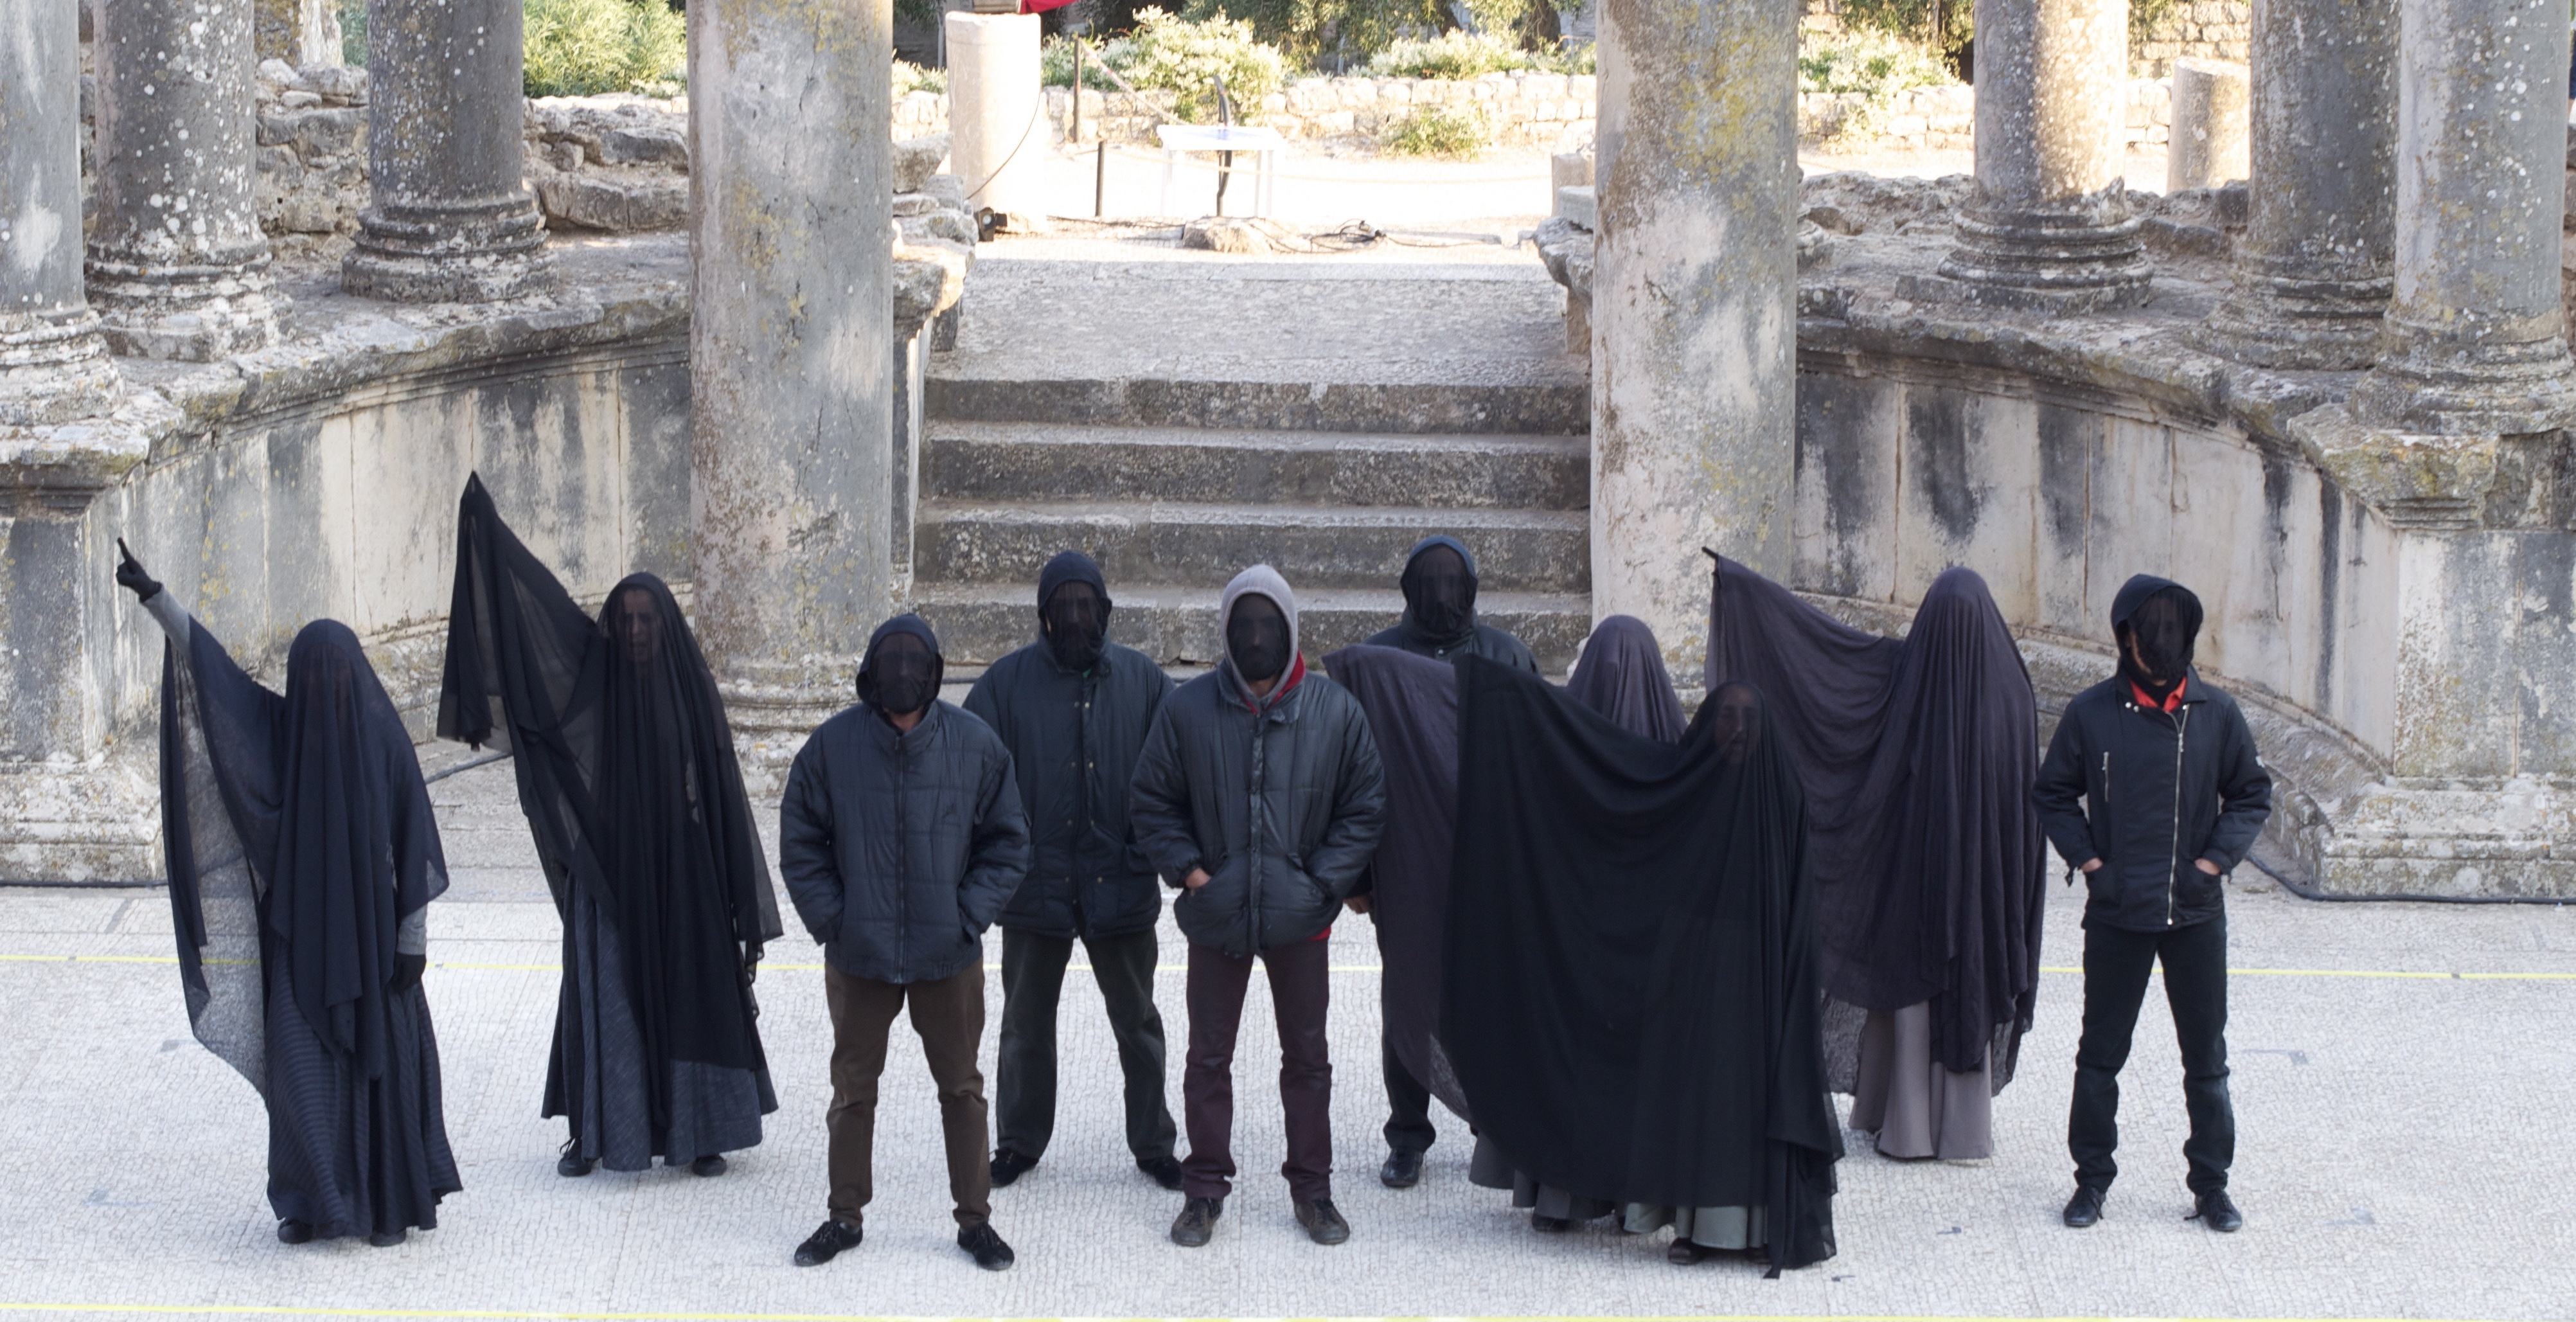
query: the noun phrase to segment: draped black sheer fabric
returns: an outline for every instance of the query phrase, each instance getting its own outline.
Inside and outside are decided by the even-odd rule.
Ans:
[[[1763,703],[1748,691],[1751,731],[1729,751],[1717,739],[1714,698],[1677,744],[1632,734],[1538,678],[1475,658],[1460,661],[1460,776],[1441,1033],[1481,1129],[1532,1179],[1589,1199],[1686,1207],[1761,1207],[1774,1268],[1807,1265],[1834,1253],[1830,1203],[1841,1139],[1823,1074],[1803,795]]]
[[[513,753],[522,802],[567,931],[565,988],[545,1114],[574,1116],[576,1138],[604,1101],[585,1093],[631,1081],[645,1090],[655,1152],[676,1162],[707,1153],[670,1150],[681,1062],[752,1074],[759,1113],[773,1109],[749,981],[762,946],[782,932],[768,870],[743,788],[727,720],[712,675],[669,589],[652,574],[634,574],[614,587],[594,622],[503,523],[478,478],[470,479],[461,504],[456,577],[438,728],[442,736]],[[583,949],[602,937],[588,921],[593,906],[613,933],[616,950],[590,952],[588,962],[617,968],[617,987],[584,986]],[[600,1067],[603,1040],[624,1052],[629,1018],[641,1068]]]
[[[2010,1080],[2020,1035],[2030,1026],[2039,962],[2045,869],[2039,823],[2030,796],[2038,761],[2035,701],[2026,668],[1984,581],[1970,570],[1953,568],[1935,580],[1903,641],[1852,629],[1738,563],[1720,560],[1713,589],[1707,677],[1748,682],[1773,696],[1781,740],[1809,795],[1817,921],[1828,994],[1862,1010],[1892,1011],[1930,1001],[1933,1057],[1953,1072],[1973,1072],[1992,1059],[1996,1090]]]
[[[1569,693],[1586,706],[1630,732],[1666,742],[1678,741],[1685,728],[1685,720],[1657,639],[1648,625],[1632,616],[1616,615],[1603,619],[1589,637],[1566,686]]]
[[[1385,776],[1388,822],[1372,862],[1371,919],[1382,958],[1386,1038],[1411,1074],[1461,1118],[1474,1119],[1438,1034],[1452,852],[1456,833],[1458,766],[1458,682],[1454,664],[1385,646],[1363,644],[1340,649],[1324,658],[1329,676],[1359,700],[1376,740]]]
[[[436,1046],[422,989],[397,968],[401,928],[447,888],[447,870],[425,784],[405,728],[351,632],[336,621],[310,623],[291,644],[283,696],[249,678],[200,624],[165,652],[161,758],[165,843],[183,987],[195,1034],[262,1092],[270,1114],[270,1200],[279,1219],[306,1222],[317,1236],[374,1235],[434,1226],[438,1198],[462,1187],[444,1132]]]

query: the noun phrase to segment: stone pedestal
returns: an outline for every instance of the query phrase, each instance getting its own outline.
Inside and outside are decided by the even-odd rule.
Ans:
[[[2233,180],[2249,180],[2249,72],[2246,66],[2215,60],[2188,58],[2176,61],[2171,77],[2170,141],[2166,182],[2167,193],[2218,186]]]
[[[893,603],[890,529],[893,478],[890,112],[890,9],[885,1],[790,10],[753,0],[698,0],[689,8],[693,181],[697,197],[691,333],[693,525],[697,625],[755,780],[779,774],[820,715],[849,703],[857,655]]]
[[[1599,6],[1600,112],[1596,154],[1597,227],[1591,289],[1593,451],[1592,572],[1594,617],[1626,612],[1650,623],[1678,673],[1693,673],[1705,643],[1710,566],[1700,548],[1712,548],[1785,580],[1789,571],[1796,384],[1795,227],[1799,208],[1794,67],[1800,0],[1606,0]]]
[[[343,288],[362,296],[412,302],[481,301],[512,297],[544,287],[551,268],[543,219],[523,179],[522,9],[519,0],[371,0],[368,37],[370,203],[360,216],[361,230],[343,268]]]
[[[1035,171],[1049,149],[1049,127],[1043,116],[1040,61],[1041,17],[1036,14],[949,13],[945,17],[952,172],[967,183],[969,207],[995,211],[1011,218],[1015,229],[1043,224],[1045,208]]]
[[[2452,435],[2536,433],[2576,423],[2576,371],[2564,334],[2560,245],[2564,213],[2569,23],[2558,0],[2402,0],[2396,159],[2395,276],[2385,353],[2349,398],[2355,420],[2392,431]]]
[[[253,0],[96,0],[100,10],[96,60],[96,222],[88,252],[88,294],[113,349],[134,356],[204,361],[265,347],[276,331],[268,271],[271,250],[254,213]]]
[[[2205,345],[2238,361],[2266,367],[2338,369],[2364,367],[2376,358],[2390,289],[2394,224],[2399,0],[2255,0],[2250,126],[2251,210],[2248,228],[2234,248],[2235,290],[2207,321]]]
[[[1910,295],[2000,306],[2075,311],[2143,304],[2148,298],[2150,272],[2139,235],[2140,220],[2130,213],[2123,195],[2123,120],[2128,38],[2126,0],[1977,0],[1975,192],[1958,220],[1955,247],[1939,268],[1942,279],[1910,282]]]

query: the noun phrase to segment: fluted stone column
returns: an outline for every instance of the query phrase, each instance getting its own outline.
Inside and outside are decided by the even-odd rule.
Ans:
[[[854,662],[892,602],[893,417],[890,0],[787,4],[772,0],[698,0],[689,7],[694,269],[691,340],[694,578],[698,626],[755,779],[780,770],[818,716],[848,702]]]
[[[512,297],[542,287],[551,269],[543,220],[523,179],[523,69],[521,0],[370,0],[368,33],[370,203],[360,215],[361,230],[343,268],[343,286],[353,294],[402,301],[479,301]]]
[[[1913,281],[1913,293],[1980,303],[2070,311],[2141,304],[2147,300],[2149,272],[2135,218],[2122,197],[2128,38],[2126,0],[1976,0],[1975,190],[1957,223],[1955,247],[1939,268],[1949,287]]]
[[[2205,345],[2239,361],[2267,367],[2333,369],[2364,367],[2376,358],[2390,289],[2394,238],[2399,0],[2254,0],[2252,36],[2250,224],[2234,248],[2234,290],[2206,322]]]
[[[1674,665],[1693,673],[1705,643],[1710,567],[1700,548],[1710,547],[1780,579],[1788,577],[1794,456],[1797,215],[1795,52],[1800,0],[1605,0],[1599,7],[1600,96],[1596,159],[1597,223],[1591,310],[1593,443],[1592,570],[1594,615],[1632,614],[1650,623]]]
[[[2395,270],[2385,353],[2348,400],[2356,421],[2408,433],[2514,435],[2553,430],[2576,422],[2576,373],[2564,335],[2561,261],[2570,30],[2565,0],[2402,0],[2396,157]]]
[[[0,27],[0,424],[35,425],[103,413],[121,385],[83,293],[78,40],[81,0],[12,0]]]
[[[88,250],[89,297],[116,352],[137,356],[205,361],[266,346],[274,334],[269,247],[254,210],[253,0],[98,0],[96,56],[96,224]]]

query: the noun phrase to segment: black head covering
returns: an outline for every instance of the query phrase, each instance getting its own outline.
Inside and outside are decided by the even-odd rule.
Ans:
[[[1087,671],[1097,664],[1105,646],[1112,603],[1096,561],[1082,552],[1067,549],[1051,559],[1039,575],[1037,599],[1041,634],[1060,668],[1077,673]],[[1070,598],[1059,602],[1058,591],[1069,584],[1088,584],[1097,601],[1077,610]]]
[[[1715,740],[1715,700],[1675,744],[1628,733],[1543,680],[1473,656],[1460,662],[1459,819],[1452,870],[1442,1035],[1481,1130],[1530,1178],[1586,1198],[1692,1207],[1764,1206],[1774,1267],[1804,1265],[1832,1255],[1831,1197],[1841,1138],[1824,1080],[1802,788],[1757,694],[1749,744],[1731,762]]]
[[[1629,732],[1668,742],[1679,739],[1686,724],[1658,642],[1649,626],[1632,616],[1616,615],[1604,619],[1590,635],[1567,685],[1569,694]]]
[[[2018,649],[1981,577],[1966,569],[1950,569],[1934,582],[1902,642],[1847,627],[1738,563],[1720,561],[1713,590],[1708,680],[1746,680],[1775,695],[1778,735],[1810,796],[1817,917],[1828,994],[1859,1009],[1889,1011],[1931,1001],[1934,1057],[1952,1071],[1974,1071],[1991,1056],[1996,1087],[2010,1080],[2019,1034],[2028,1028],[2037,980],[2044,867],[2038,823],[2030,798],[2037,762],[2036,704]],[[1837,1074],[1851,1061],[1838,1051]]]
[[[944,663],[936,636],[930,625],[916,614],[906,613],[888,619],[874,631],[857,674],[856,687],[860,701],[882,714],[903,715],[922,710],[937,698],[944,675]],[[902,636],[917,640],[921,647],[900,646],[888,650],[888,640]]]
[[[1449,649],[1460,645],[1476,632],[1477,571],[1474,558],[1462,542],[1444,534],[1424,538],[1410,551],[1399,583],[1407,604],[1403,624],[1416,634],[1423,648]]]
[[[1385,1036],[1406,1069],[1453,1111],[1472,1122],[1471,1110],[1437,1034],[1442,990],[1442,964],[1457,806],[1458,752],[1458,680],[1453,664],[1384,646],[1360,645],[1341,649],[1324,658],[1330,678],[1353,694],[1365,712],[1383,764],[1387,799],[1386,829],[1372,863],[1371,917],[1381,956]]]
[[[2123,676],[2161,703],[2191,669],[2197,634],[2204,623],[2203,607],[2196,595],[2178,583],[2142,573],[2129,579],[2115,596],[2111,616],[2115,637],[2119,646],[2119,670]],[[2132,638],[2146,663],[2143,668],[2131,653]]]

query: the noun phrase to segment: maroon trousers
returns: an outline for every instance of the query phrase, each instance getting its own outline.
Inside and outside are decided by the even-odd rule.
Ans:
[[[1281,1046],[1280,1090],[1286,1119],[1286,1160],[1280,1168],[1296,1201],[1329,1198],[1332,1149],[1330,1118],[1331,1071],[1325,1025],[1329,994],[1329,941],[1319,939],[1263,950],[1258,957],[1267,970]],[[1233,1107],[1232,1063],[1254,957],[1233,958],[1211,947],[1189,945],[1186,987],[1188,1038],[1183,1083],[1189,1153],[1182,1165],[1185,1196],[1225,1198],[1237,1169],[1231,1150]]]

